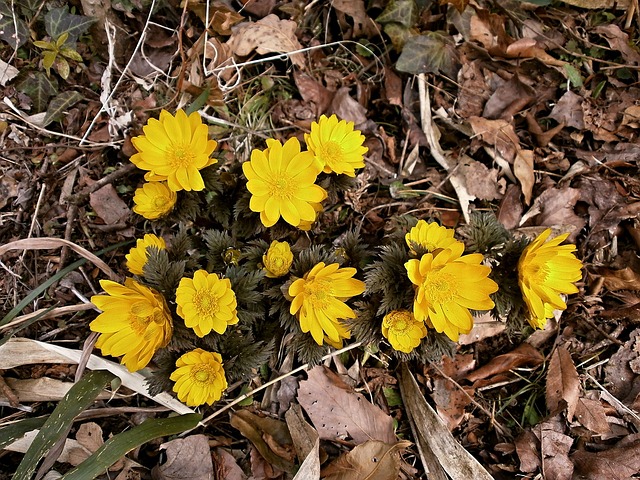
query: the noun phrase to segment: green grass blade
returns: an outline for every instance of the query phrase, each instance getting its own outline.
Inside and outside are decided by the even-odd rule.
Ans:
[[[202,417],[198,414],[188,414],[174,417],[159,419],[149,419],[138,426],[110,438],[95,452],[80,465],[63,476],[61,480],[91,480],[104,473],[112,465],[120,459],[128,452],[139,446],[156,438],[180,433],[196,427]]]
[[[108,371],[90,371],[81,380],[74,384],[65,396],[58,404],[42,427],[25,454],[13,478],[15,480],[30,480],[40,461],[62,435],[66,434],[67,430],[77,415],[89,406],[103,389],[105,385],[116,377]]]
[[[15,422],[0,428],[0,449],[4,448],[8,445],[21,438],[28,432],[39,428],[44,424],[48,417],[37,417],[35,418],[26,418]]]

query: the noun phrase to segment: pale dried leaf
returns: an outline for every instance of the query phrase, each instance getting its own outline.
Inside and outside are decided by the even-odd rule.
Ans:
[[[0,347],[0,370],[7,370],[21,365],[50,363],[59,364],[77,364],[82,356],[83,351],[70,349],[47,343],[25,338],[13,338]],[[131,373],[124,366],[91,354],[87,367],[92,370],[107,370],[120,378],[123,385],[180,414],[196,413],[167,393],[163,392],[155,396],[149,394],[146,385],[146,378],[138,373]]]
[[[322,366],[316,366],[308,372],[308,380],[300,382],[300,388],[298,394],[298,401],[306,411],[319,434],[321,439],[332,440],[344,440],[350,437],[356,445],[370,440],[378,440],[388,443],[392,443],[396,440],[393,428],[393,419],[376,406],[368,402],[364,396],[355,392],[334,373]]]
[[[438,465],[453,479],[493,480],[493,478],[471,454],[459,444],[449,431],[443,421],[427,402],[420,391],[417,383],[406,363],[403,363],[399,382],[403,401],[411,422],[416,426],[415,431],[417,435],[416,442],[423,453],[432,452],[427,462],[433,462]]]
[[[515,445],[517,454],[520,460],[520,469],[522,472],[529,473],[535,472],[541,465],[540,460],[539,443],[534,434],[530,431],[523,431],[515,440]]]
[[[304,418],[302,410],[299,404],[292,404],[290,408],[285,414],[285,418],[297,455],[299,462],[302,462],[294,480],[303,480],[309,478],[320,478],[320,473],[319,436],[317,432]]]
[[[533,188],[535,183],[534,164],[534,152],[531,150],[518,150],[514,162],[513,170],[516,177],[520,181],[521,187],[525,202],[528,206],[531,202]]]
[[[571,480],[573,475],[574,467],[573,463],[569,458],[568,454],[573,444],[573,439],[569,436],[557,431],[545,429],[543,423],[543,428],[541,428],[541,449],[543,468],[545,474],[545,478],[559,480]]]
[[[233,28],[233,33],[227,43],[234,54],[241,56],[247,56],[254,50],[259,54],[282,53],[286,54],[303,49],[295,34],[297,23],[290,20],[280,20],[276,14],[271,14],[255,22],[246,22],[239,24]],[[300,53],[290,53],[290,57],[293,63],[300,68],[304,68],[305,64],[304,56]]]
[[[226,480],[247,480],[247,477],[237,462],[233,455],[226,450],[218,447],[214,450],[213,457],[213,461],[215,468],[215,472],[218,476],[213,478],[223,478]]]
[[[10,81],[14,78],[19,74],[19,70],[13,66],[7,63],[0,59],[0,86],[6,86],[6,83]]]
[[[559,123],[563,123],[570,127],[580,130],[584,129],[584,111],[582,106],[583,98],[570,90],[563,94],[563,95],[554,106],[549,116],[551,118],[555,120]]]
[[[562,2],[567,4],[581,8],[590,9],[603,9],[616,8],[621,10],[629,8],[631,0],[562,0]]]
[[[179,438],[168,442],[161,445],[160,449],[166,449],[166,461],[161,465],[156,465],[151,472],[155,480],[208,480],[213,478],[213,465],[207,435],[192,435],[185,438]]]
[[[341,87],[335,94],[332,100],[328,113],[332,114],[336,114],[338,118],[347,121],[352,121],[356,125],[364,123],[367,119],[366,115],[367,109],[350,96],[348,87]]]
[[[576,409],[580,391],[580,383],[579,376],[570,354],[564,346],[559,346],[553,353],[551,358],[547,375],[546,386],[546,400],[549,411],[556,412],[562,407],[563,401],[566,402],[567,414],[568,421],[572,420]]]
[[[396,480],[399,476],[401,461],[400,452],[412,444],[407,441],[402,441],[392,444],[376,441],[368,441],[359,445],[340,457],[323,470],[323,480],[353,480],[357,479],[378,480]]]
[[[58,462],[65,463],[69,463],[75,466],[90,456],[92,452],[91,452],[81,445],[77,440],[71,439],[66,439],[61,453],[57,460]],[[4,450],[21,453],[25,453],[38,434],[40,430],[33,430],[28,432],[21,438],[3,448]]]
[[[485,165],[468,157],[465,161],[459,168],[460,175],[463,177],[469,194],[481,200],[495,200],[501,198],[501,194],[499,188],[498,171],[495,169],[490,169]]]

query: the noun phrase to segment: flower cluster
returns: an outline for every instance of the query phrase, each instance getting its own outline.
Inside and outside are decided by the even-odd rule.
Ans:
[[[297,354],[302,362],[318,362],[330,347],[339,348],[350,338],[373,344],[388,342],[398,358],[425,358],[440,345],[449,345],[471,331],[476,311],[526,316],[533,327],[542,328],[555,311],[567,308],[564,295],[576,293],[582,265],[572,245],[563,245],[566,234],[550,240],[549,229],[528,245],[504,230],[493,216],[482,217],[456,232],[437,223],[418,220],[409,228],[399,227],[383,241],[377,258],[355,231],[345,231],[344,224],[354,224],[355,214],[346,207],[321,217],[326,198],[339,198],[365,163],[364,135],[350,122],[322,115],[304,136],[305,147],[294,136],[284,141],[268,138],[264,150],[253,149],[245,162],[217,160],[210,157],[217,145],[197,113],[188,115],[179,109],[174,116],[163,110],[158,120],[152,118],[132,142],[137,151],[130,160],[145,172],[145,183],[135,191],[133,210],[152,222],[156,234],[146,233],[124,257],[131,276],[122,285],[112,281],[100,282],[106,294],[91,297],[101,312],[89,327],[100,334],[96,345],[104,355],[117,356],[131,372],[153,365],[150,386],[172,387],[179,400],[192,407],[219,401],[229,383],[250,377],[280,347]]]
[[[328,118],[323,114],[318,122],[312,122],[311,133],[304,136],[309,151],[302,151],[299,141],[293,136],[283,144],[276,140],[269,139],[265,150],[253,150],[249,161],[242,165],[247,181],[247,188],[252,194],[249,207],[252,211],[260,214],[260,220],[265,227],[271,227],[281,218],[291,225],[306,231],[316,219],[317,213],[322,210],[321,202],[327,198],[327,192],[316,183],[320,172],[342,174],[354,177],[356,168],[364,168],[364,154],[369,150],[363,145],[364,137],[358,130],[354,130],[354,122],[338,121],[336,114]]]
[[[175,116],[163,109],[158,119],[150,119],[147,125],[143,127],[144,134],[132,138],[132,144],[138,152],[129,159],[139,168],[146,171],[145,178],[148,182],[135,192],[134,200],[135,206],[133,210],[147,219],[155,220],[169,213],[175,205],[178,191],[200,191],[204,189],[204,181],[199,171],[217,162],[211,155],[217,146],[217,142],[208,138],[208,129],[197,112],[188,115],[182,110],[178,110]]]

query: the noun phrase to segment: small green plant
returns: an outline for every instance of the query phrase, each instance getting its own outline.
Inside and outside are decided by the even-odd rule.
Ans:
[[[50,71],[52,67],[56,70],[61,77],[66,80],[69,76],[70,72],[70,66],[67,59],[79,62],[82,62],[82,56],[73,48],[66,44],[69,38],[69,32],[63,32],[56,41],[52,40],[48,41],[40,40],[33,42],[35,46],[43,50],[42,55],[42,59],[43,65],[50,77]]]

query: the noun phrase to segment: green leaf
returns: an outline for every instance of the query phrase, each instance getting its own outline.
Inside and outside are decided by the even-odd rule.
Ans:
[[[55,62],[57,56],[57,52],[56,51],[46,50],[43,54],[43,66],[46,70],[47,71],[47,75],[50,75],[50,70],[51,68]]]
[[[579,88],[583,87],[583,81],[582,77],[579,72],[573,65],[569,64],[565,64],[563,67],[566,74],[567,79],[569,80],[571,84]]]
[[[80,465],[63,476],[61,480],[90,480],[104,473],[107,469],[130,451],[145,443],[157,438],[177,434],[196,427],[202,417],[198,414],[188,414],[175,417],[145,420],[142,424],[108,439],[104,444]]]
[[[33,44],[37,47],[46,50],[52,50],[52,51],[56,49],[56,45],[51,42],[43,41],[37,40],[39,41],[33,41]]]
[[[401,52],[404,46],[409,39],[413,37],[419,33],[415,29],[406,27],[398,23],[389,23],[385,24],[383,28],[385,33],[390,39],[392,43],[394,48],[397,52]]]
[[[449,35],[443,32],[431,32],[410,38],[405,45],[399,58],[396,64],[396,68],[400,71],[414,74],[425,73],[442,73],[455,80],[459,67],[459,63],[457,54],[453,40]]]
[[[0,429],[0,449],[4,448],[8,445],[21,438],[28,432],[39,428],[44,424],[48,417],[37,417],[35,418],[26,418],[15,422],[1,428]]]
[[[84,61],[82,57],[75,49],[67,47],[62,47],[60,50],[60,54],[70,59],[80,62]]]
[[[407,28],[410,28],[415,26],[418,20],[418,9],[415,0],[391,0],[384,10],[376,19],[377,22],[382,24],[391,23],[398,23]]]
[[[45,27],[46,31],[51,38],[56,39],[60,38],[63,34],[68,33],[68,39],[64,43],[68,45],[74,45],[81,34],[85,33],[88,29],[96,20],[95,18],[79,15],[70,14],[67,6],[50,10],[45,16]]]
[[[56,69],[61,77],[66,80],[69,76],[70,72],[70,68],[69,64],[66,59],[62,58],[63,57],[58,57],[56,60],[55,65]]]
[[[56,95],[58,92],[57,79],[48,77],[44,72],[28,72],[22,80],[16,86],[19,90],[31,98],[33,105],[34,114],[45,110],[52,95]]]
[[[43,124],[45,126],[54,121],[59,120],[65,111],[76,103],[84,98],[79,92],[73,91],[65,91],[55,97],[51,102],[48,109],[47,109]],[[68,69],[68,62],[67,67]]]
[[[402,399],[400,393],[397,389],[388,387],[383,387],[383,393],[387,401],[388,406],[391,407],[401,406],[403,404]]]
[[[12,5],[5,0],[0,0],[0,39],[16,49],[25,44],[29,37],[29,29],[27,23],[22,19],[18,17],[16,12],[12,12],[10,5]]]
[[[74,384],[57,406],[42,427],[25,454],[12,479],[17,480],[30,480],[37,467],[39,462],[49,451],[63,435],[67,433],[75,417],[93,403],[98,395],[115,376],[107,371],[89,371],[81,380]]]

